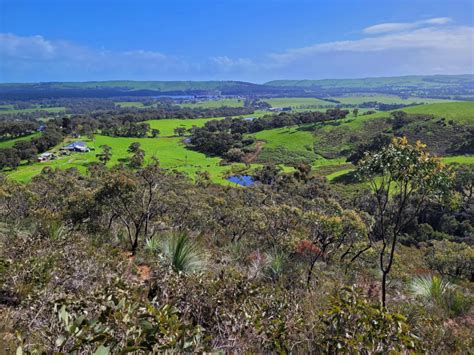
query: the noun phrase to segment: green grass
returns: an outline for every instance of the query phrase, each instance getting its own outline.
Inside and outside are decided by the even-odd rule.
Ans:
[[[174,129],[178,127],[183,127],[189,129],[194,126],[198,127],[202,127],[207,121],[214,120],[220,120],[225,117],[217,117],[213,118],[207,118],[185,119],[170,119],[150,120],[145,122],[150,124],[151,129],[160,129],[160,136],[175,136]],[[242,117],[258,117],[267,114],[263,111],[258,111],[253,114],[241,116]]]
[[[462,124],[474,125],[474,101],[463,101],[461,102],[435,103],[409,107],[393,111],[404,111],[411,114],[422,114],[433,115],[440,118],[443,117],[449,120],[453,120]],[[340,120],[340,126],[331,126],[330,124],[320,125],[321,129],[328,132],[336,127],[342,127],[354,130],[363,128],[365,123],[373,119],[381,118],[390,116],[390,111],[386,111],[384,112],[378,112],[368,115],[360,115],[356,118],[350,115],[347,119]]]
[[[288,127],[272,129],[262,131],[255,134],[256,139],[266,141],[265,148],[275,148],[282,146],[290,150],[308,150],[309,147],[311,150],[314,143],[314,138],[311,131],[302,130],[297,126]]]
[[[127,150],[128,146],[134,142],[139,142],[142,148],[146,153],[146,163],[150,163],[153,156],[158,158],[162,167],[169,169],[174,169],[188,174],[192,177],[199,171],[208,171],[213,181],[219,183],[228,183],[225,179],[225,174],[229,171],[230,166],[219,166],[220,158],[208,157],[201,153],[186,149],[180,138],[132,138],[112,137],[97,135],[94,142],[86,141],[89,147],[95,147],[97,150],[86,153],[73,153],[69,156],[65,156],[53,161],[21,166],[15,171],[5,173],[12,178],[22,182],[29,181],[33,176],[39,174],[44,167],[49,166],[53,168],[58,168],[65,169],[75,167],[82,173],[86,173],[88,163],[98,161],[96,154],[100,152],[99,146],[105,144],[109,145],[112,149],[112,158],[108,165],[109,167],[119,163],[119,159],[129,157]],[[67,142],[65,142],[51,151],[56,151]]]
[[[29,140],[35,137],[41,136],[39,135],[42,134],[38,132],[30,135],[25,136],[17,138],[9,139],[0,139],[0,148],[9,148],[14,146],[15,142],[20,141]]]
[[[244,100],[242,99],[221,99],[219,100],[209,100],[197,102],[179,104],[179,106],[189,108],[217,108],[225,106],[230,107],[243,107],[244,105]]]
[[[295,126],[265,130],[255,134],[256,139],[265,141],[266,143],[263,147],[259,161],[263,161],[265,158],[271,160],[278,157],[272,157],[272,154],[281,155],[286,151],[292,154],[286,154],[289,156],[298,156],[310,158],[312,162],[311,164],[313,168],[329,165],[334,165],[345,164],[345,158],[330,159],[326,159],[315,153],[314,152],[314,148],[315,138],[311,131],[306,129],[311,128],[311,125],[303,125],[301,126]],[[284,148],[284,151],[279,151],[278,148]]]
[[[143,90],[174,91],[197,90],[215,90],[227,86],[233,86],[239,84],[231,81],[143,81],[121,80],[115,80],[113,81],[99,81],[77,82],[68,82],[52,83],[51,86],[57,88],[123,88],[131,90]]]
[[[14,109],[12,105],[0,105],[0,115],[5,114],[27,113],[30,113],[38,111],[42,111],[52,113],[63,112],[67,109],[64,107],[51,107],[43,108],[39,107],[24,109]]]
[[[149,123],[151,128],[160,130],[160,136],[175,136],[174,129],[178,127],[183,127],[190,130],[193,126],[202,127],[207,121],[221,119],[223,118],[200,118],[196,119],[172,119],[150,120],[145,123]]]
[[[432,114],[436,116],[446,118],[446,120],[453,120],[459,123],[465,124],[474,125],[474,101],[465,101],[463,102],[439,103],[432,104],[416,106],[407,108],[402,110],[408,113],[425,114]]]
[[[474,156],[460,155],[462,156],[455,156],[443,157],[442,160],[444,163],[449,164],[455,163],[462,164],[474,164]]]
[[[377,88],[386,89],[387,87],[396,88],[409,88],[415,86],[419,88],[445,88],[471,82],[474,77],[471,73],[464,75],[442,75],[420,76],[380,77],[376,78],[348,79],[333,79],[311,80],[278,80],[267,82],[266,85],[288,87],[304,87],[308,88],[315,87],[327,89],[332,88],[355,88],[359,89],[363,88],[372,89]]]
[[[273,107],[284,107],[301,108],[305,106],[313,105],[328,106],[334,106],[335,104],[330,102],[315,98],[309,98],[287,97],[280,98],[274,98],[261,100],[269,103]]]
[[[406,98],[402,98],[398,96],[386,95],[375,95],[366,94],[362,95],[352,95],[341,97],[333,97],[332,99],[338,100],[342,104],[348,104],[355,105],[360,104],[366,102],[375,101],[386,104],[408,104],[416,102],[417,103],[432,103],[447,102],[451,102],[452,100],[435,99],[425,98],[412,97]]]

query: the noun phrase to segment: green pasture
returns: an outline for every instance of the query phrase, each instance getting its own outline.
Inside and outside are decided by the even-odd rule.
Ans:
[[[160,136],[175,136],[174,130],[175,128],[182,127],[188,129],[192,128],[194,126],[198,127],[202,127],[207,121],[212,120],[223,119],[221,118],[200,118],[196,119],[170,119],[152,120],[146,121],[152,129],[160,129]]]
[[[299,97],[284,97],[280,98],[276,98],[264,99],[262,101],[266,102],[273,107],[284,107],[301,108],[305,106],[313,105],[324,106],[334,106],[335,104],[330,102],[315,98]]]
[[[218,108],[226,106],[229,107],[243,107],[244,105],[244,100],[242,99],[220,99],[218,100],[209,100],[192,102],[179,104],[179,106],[189,108]]]
[[[16,171],[6,172],[11,178],[24,182],[28,181],[35,175],[41,172],[44,167],[61,168],[61,169],[76,168],[82,173],[86,172],[88,164],[98,161],[96,154],[100,153],[100,146],[106,144],[112,148],[112,160],[108,162],[108,166],[112,166],[120,163],[120,160],[131,156],[127,151],[130,144],[134,142],[139,142],[146,155],[145,164],[151,162],[153,156],[158,158],[162,167],[168,169],[174,169],[186,173],[192,177],[199,171],[205,171],[209,172],[212,180],[219,183],[226,183],[225,175],[229,170],[231,166],[219,166],[220,158],[208,157],[201,153],[186,149],[184,144],[181,142],[182,138],[173,137],[161,138],[127,138],[96,135],[94,141],[85,140],[88,146],[96,150],[86,153],[71,153],[71,155],[60,157],[56,160],[42,163],[38,162],[30,165],[22,165]],[[65,142],[51,151],[56,151],[67,142]]]
[[[41,133],[37,132],[30,135],[25,136],[17,138],[9,139],[0,139],[0,148],[8,148],[13,147],[13,146],[17,141],[21,141],[28,140],[32,139],[32,138],[40,136]]]
[[[33,108],[23,109],[14,109],[13,105],[0,105],[0,115],[5,114],[29,113],[30,113],[38,111],[42,111],[52,113],[63,112],[67,111],[65,107],[45,107],[43,108],[38,106]]]
[[[357,105],[366,102],[376,101],[381,103],[388,104],[401,104],[422,103],[428,104],[429,103],[433,103],[452,102],[452,100],[437,99],[425,98],[414,97],[402,98],[398,96],[390,95],[375,95],[366,94],[362,95],[355,95],[336,97],[332,97],[332,99],[336,100],[343,104]]]

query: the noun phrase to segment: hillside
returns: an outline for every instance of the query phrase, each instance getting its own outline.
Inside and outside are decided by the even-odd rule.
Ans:
[[[101,97],[124,96],[152,96],[161,94],[190,95],[256,95],[285,96],[304,96],[308,97],[327,96],[335,96],[350,93],[362,93],[367,92],[397,95],[405,97],[414,96],[450,99],[455,98],[466,100],[473,99],[474,95],[474,75],[434,75],[432,76],[414,76],[375,78],[351,79],[299,80],[278,80],[260,84],[238,81],[133,81],[127,80],[105,81],[71,82],[13,83],[0,83],[0,94],[6,99],[44,98],[45,97]]]
[[[419,89],[442,88],[453,88],[465,86],[474,90],[474,75],[467,74],[465,75],[441,75],[419,76],[382,77],[378,78],[342,79],[301,80],[277,80],[266,82],[265,85],[287,87],[312,88],[334,89],[341,88],[373,89],[380,88],[402,88],[415,87]]]

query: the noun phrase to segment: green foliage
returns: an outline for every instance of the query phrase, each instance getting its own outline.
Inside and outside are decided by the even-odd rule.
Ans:
[[[266,272],[272,280],[276,280],[280,278],[284,273],[287,267],[288,257],[286,253],[282,251],[276,249],[271,252],[266,254],[265,258],[267,262],[267,267]]]
[[[153,254],[154,254],[160,250],[161,245],[159,240],[157,239],[159,238],[151,238],[145,241],[145,249],[149,252]]]
[[[138,300],[131,297],[130,291],[118,290],[112,293],[103,293],[96,295],[96,307],[101,311],[94,317],[77,310],[78,305],[69,305],[65,302],[55,304],[55,311],[63,330],[62,334],[56,339],[56,345],[60,352],[66,350],[70,352],[80,351],[86,349],[90,351],[101,351],[107,353],[146,351],[162,351],[169,350],[176,351],[197,350],[200,343],[201,330],[199,326],[194,326],[181,320],[178,311],[169,305],[159,305],[152,302]],[[76,308],[75,314],[71,314],[68,310],[68,306]]]
[[[414,295],[420,297],[429,303],[430,305],[435,306],[444,311],[448,317],[453,317],[461,315],[465,313],[469,310],[471,303],[468,297],[464,296],[457,288],[448,281],[444,280],[438,276],[434,275],[432,276],[420,276],[413,279],[411,285],[411,289]]]
[[[448,291],[453,287],[451,283],[437,276],[418,276],[412,280],[411,289],[414,295],[421,297],[430,302],[440,302]]]
[[[360,292],[352,288],[344,288],[335,296],[331,298],[329,308],[322,311],[320,316],[322,323],[320,331],[322,336],[320,343],[322,351],[326,353],[380,353],[414,351],[421,351],[419,340],[412,332],[405,317],[401,314],[388,312],[377,305],[371,304],[369,300],[361,296]]]
[[[188,273],[201,271],[205,269],[207,256],[197,243],[191,239],[187,234],[182,233],[180,234],[172,234],[166,238],[163,247],[163,252],[175,270],[178,271]]]
[[[403,138],[394,138],[391,144],[372,154],[367,153],[365,157],[360,161],[357,172],[361,179],[366,179],[370,186],[375,206],[375,225],[372,232],[372,241],[381,243],[379,265],[382,276],[381,301],[384,307],[386,303],[386,289],[387,277],[391,270],[399,237],[407,227],[411,223],[418,217],[422,208],[430,201],[447,204],[452,194],[453,180],[454,176],[453,172],[437,159],[430,156],[425,145],[418,141],[415,146],[409,145],[407,139]]]
[[[427,250],[425,258],[429,266],[443,275],[454,277],[459,277],[472,280],[474,272],[474,249],[470,246],[464,243],[457,243],[446,240],[440,241],[432,241],[432,246]]]

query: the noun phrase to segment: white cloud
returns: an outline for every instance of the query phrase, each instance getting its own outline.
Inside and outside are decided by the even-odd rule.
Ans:
[[[233,72],[245,70],[250,70],[255,67],[255,63],[251,59],[245,58],[231,58],[227,56],[219,56],[215,57],[209,57],[209,66],[219,72]]]
[[[429,25],[443,25],[447,24],[451,22],[451,18],[445,17],[440,17],[436,18],[431,18],[426,20],[422,20],[414,22],[387,23],[383,23],[371,26],[363,29],[363,32],[369,34],[376,34],[392,32],[402,31],[414,29],[422,27]]]
[[[385,23],[366,28],[361,39],[328,42],[272,53],[260,58],[231,57],[226,55],[191,60],[149,50],[112,51],[92,48],[65,41],[48,39],[41,36],[20,36],[8,33],[0,34],[0,81],[52,81],[125,79],[148,80],[190,80],[227,79],[246,80],[256,82],[269,79],[293,78],[298,79],[374,76],[447,73],[456,74],[474,72],[474,55],[472,47],[474,40],[474,26],[447,25],[452,19],[440,17],[409,23]]]
[[[323,57],[344,55],[347,60],[347,65],[351,65],[351,57],[358,52],[357,57],[366,56],[368,61],[377,53],[377,57],[392,56],[390,62],[397,58],[398,65],[402,66],[414,58],[420,58],[419,66],[420,72],[428,70],[437,62],[436,67],[445,67],[456,68],[460,71],[471,72],[473,58],[472,45],[474,38],[474,27],[450,27],[446,28],[428,27],[413,30],[387,34],[373,37],[367,37],[356,40],[328,42],[302,48],[288,50],[282,53],[270,54],[270,65],[277,66],[288,66],[306,60],[316,59]],[[427,57],[431,64],[425,68]]]

